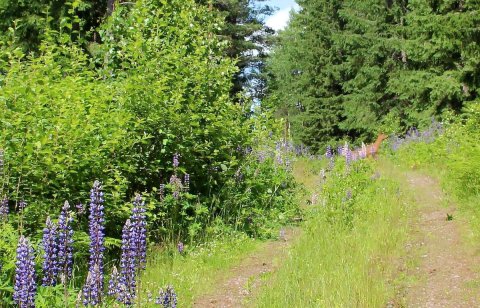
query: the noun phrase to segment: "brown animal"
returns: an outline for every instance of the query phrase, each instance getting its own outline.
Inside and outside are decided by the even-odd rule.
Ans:
[[[383,140],[387,139],[388,137],[388,136],[382,133],[380,133],[377,138],[375,142],[366,146],[366,156],[368,157],[370,156],[375,157],[378,152],[378,151]]]

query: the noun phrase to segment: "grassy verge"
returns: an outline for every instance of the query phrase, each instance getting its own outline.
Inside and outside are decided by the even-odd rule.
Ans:
[[[313,205],[309,211],[309,218],[304,226],[304,234],[294,246],[284,265],[273,277],[255,301],[256,307],[384,307],[390,301],[395,300],[395,290],[400,282],[392,281],[398,276],[397,269],[398,261],[404,252],[403,246],[408,236],[408,219],[410,215],[411,204],[408,194],[404,192],[395,177],[379,177],[375,170],[376,166],[371,162],[360,162],[359,166],[354,166],[347,175],[339,167],[329,174],[329,178],[322,186],[318,205]],[[384,166],[380,173],[393,173]]]
[[[432,142],[424,142],[421,138],[416,142],[411,142],[400,148],[397,152],[392,154],[391,159],[403,168],[419,169],[435,177],[440,182],[447,197],[447,203],[454,203],[458,210],[454,219],[462,220],[466,237],[472,244],[480,242],[480,185],[480,146],[477,139],[480,134],[480,104],[476,103],[466,108],[464,118],[458,119],[445,128],[444,134],[439,136]]]
[[[142,275],[140,301],[143,307],[153,306],[158,307],[152,302],[148,303],[148,293],[151,293],[154,299],[158,295],[159,289],[169,285],[173,286],[177,295],[179,307],[191,307],[198,296],[208,293],[214,288],[219,279],[223,277],[224,273],[237,264],[260,245],[261,241],[252,239],[240,234],[237,234],[197,246],[182,254],[175,250],[154,249],[149,255],[151,256],[147,266],[147,271]]]

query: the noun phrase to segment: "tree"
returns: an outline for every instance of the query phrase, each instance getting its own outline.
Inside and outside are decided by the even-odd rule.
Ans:
[[[225,40],[229,42],[229,46],[225,52],[228,57],[237,61],[238,72],[233,76],[233,86],[231,90],[231,95],[234,96],[248,88],[252,92],[253,96],[260,97],[263,93],[264,81],[261,76],[268,49],[271,45],[272,41],[273,30],[265,26],[263,18],[273,13],[273,8],[267,5],[261,5],[265,0],[201,0],[197,0],[198,3],[207,4],[218,13],[225,22],[224,27],[217,33]]]

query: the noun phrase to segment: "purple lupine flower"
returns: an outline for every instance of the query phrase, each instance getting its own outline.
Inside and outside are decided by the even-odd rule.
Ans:
[[[190,186],[190,176],[187,172],[184,177],[184,186],[185,190],[188,190]]]
[[[176,308],[177,304],[177,296],[172,286],[167,286],[165,290],[161,289],[159,292],[159,296],[156,298],[155,303],[164,307],[165,308]]]
[[[343,154],[345,157],[347,166],[350,165],[350,164],[352,160],[352,153],[349,148],[347,143],[346,143],[343,149]]]
[[[342,156],[343,154],[343,147],[342,146],[338,146],[337,149],[337,155]]]
[[[73,232],[71,224],[72,224],[73,220],[72,216],[70,212],[70,206],[66,200],[60,214],[58,221],[58,261],[59,269],[60,273],[64,275],[65,279],[67,280],[71,279],[72,275],[73,257]]]
[[[90,238],[90,247],[89,251],[90,255],[89,266],[89,270],[86,283],[83,289],[83,302],[85,306],[90,305],[94,306],[101,303],[103,291],[103,254],[105,249],[104,244],[104,211],[103,202],[104,202],[101,184],[99,181],[95,181],[90,196],[89,232]]]
[[[184,246],[183,242],[179,242],[177,245],[177,249],[180,254],[183,254],[184,250]]]
[[[3,220],[7,220],[9,212],[8,199],[5,195],[0,201],[0,221]]]
[[[179,154],[177,153],[175,153],[173,157],[173,165],[174,169],[178,168],[179,164]]]
[[[17,250],[15,280],[13,299],[20,308],[26,308],[35,307],[36,284],[35,281],[35,260],[33,248],[28,240],[22,235],[19,240]]]
[[[58,255],[59,251],[58,240],[58,232],[57,225],[53,223],[49,217],[47,217],[46,226],[43,231],[42,247],[44,252],[44,259],[42,268],[43,272],[42,285],[45,286],[55,286],[57,283],[57,277],[59,272]]]
[[[26,208],[27,204],[28,203],[24,200],[20,200],[22,201],[19,201],[18,206],[19,210],[22,211]]]
[[[328,145],[326,149],[325,157],[329,159],[331,159],[333,156],[332,149],[330,145]]]
[[[81,215],[85,213],[85,208],[83,204],[81,203],[77,203],[79,204],[75,205],[78,214]]]
[[[241,170],[241,168],[238,168],[234,175],[234,177],[237,182],[241,182],[243,179],[243,174]]]
[[[170,178],[170,182],[169,180],[170,185],[172,185],[173,193],[172,193],[174,198],[177,199],[179,198],[180,193],[183,188],[183,186],[181,180],[175,175],[177,174],[173,174]]]
[[[131,223],[133,232],[132,235],[133,246],[135,254],[135,261],[136,269],[145,269],[146,262],[147,238],[145,207],[145,204],[140,194],[137,194],[133,203],[134,205],[132,212],[131,218]]]
[[[118,282],[117,300],[126,305],[132,305],[136,294],[136,260],[135,233],[134,228],[129,218],[125,224],[122,233],[122,251],[120,265],[120,276]]]
[[[289,158],[287,157],[285,160],[285,165],[288,170],[290,170],[291,164],[291,162]]]
[[[347,200],[350,200],[352,197],[352,192],[349,188],[349,190],[347,190],[346,195]]]
[[[119,286],[120,275],[119,274],[116,266],[113,266],[112,271],[109,282],[107,294],[110,296],[114,296],[118,295],[120,291]]]

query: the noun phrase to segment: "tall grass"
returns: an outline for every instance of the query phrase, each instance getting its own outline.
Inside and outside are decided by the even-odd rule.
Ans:
[[[149,253],[150,257],[146,272],[141,276],[141,292],[140,297],[141,307],[159,307],[152,302],[147,302],[149,292],[153,297],[157,296],[160,288],[164,288],[168,285],[172,285],[176,291],[179,301],[179,307],[191,307],[198,296],[210,293],[219,282],[224,277],[226,272],[259,247],[262,241],[252,239],[241,233],[237,233],[215,240],[211,240],[190,249],[187,246],[184,253],[179,253],[177,250],[160,248],[154,249]]]
[[[304,226],[305,232],[293,248],[283,267],[274,275],[262,293],[256,300],[256,307],[384,307],[390,301],[395,299],[395,277],[397,273],[396,261],[403,252],[403,244],[408,236],[408,218],[410,214],[411,203],[394,176],[378,178],[372,162],[361,162],[345,175],[339,167],[330,174],[330,179],[323,185],[319,205],[315,205],[309,210],[310,216]],[[386,166],[379,173],[393,173]],[[352,198],[345,198],[345,193],[350,190]],[[310,185],[309,181],[305,180],[306,184]]]
[[[440,136],[430,143],[418,142],[402,147],[392,155],[391,159],[404,168],[420,169],[429,173],[439,180],[446,195],[448,205],[455,204],[458,210],[455,219],[460,219],[466,223],[467,235],[474,244],[480,241],[480,146],[477,139],[480,134],[480,106],[477,102],[467,107],[463,118],[456,118],[454,122],[447,126],[444,134]]]

